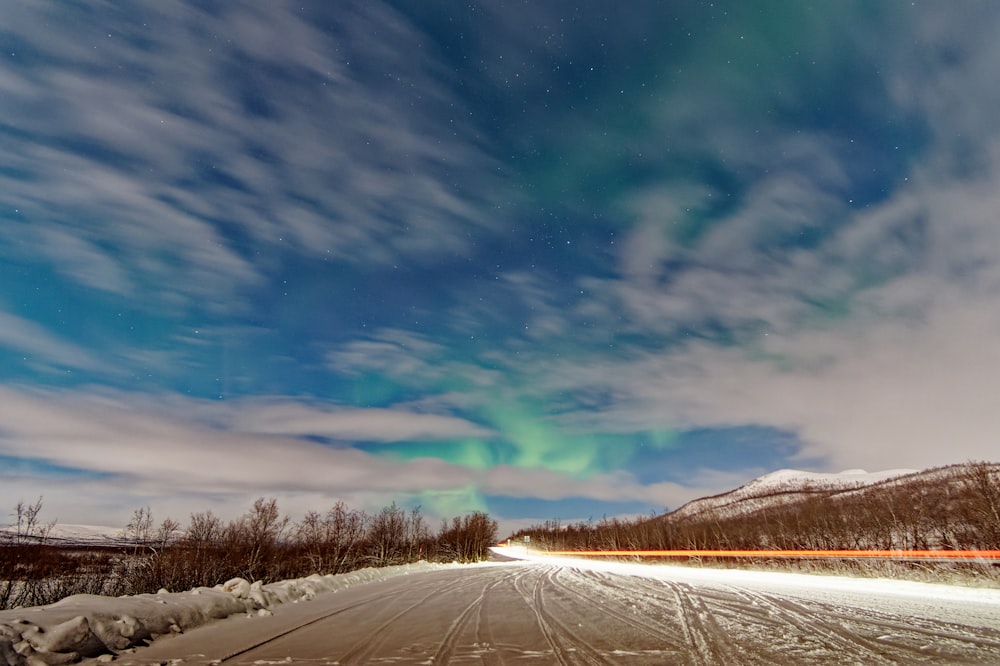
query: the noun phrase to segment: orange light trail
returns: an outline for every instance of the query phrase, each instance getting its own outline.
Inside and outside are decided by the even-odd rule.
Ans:
[[[915,560],[1000,560],[1000,550],[760,550],[615,550],[613,551],[538,551],[550,555],[589,557],[649,557],[672,558],[715,557],[743,558],[754,557],[789,558],[871,558]]]

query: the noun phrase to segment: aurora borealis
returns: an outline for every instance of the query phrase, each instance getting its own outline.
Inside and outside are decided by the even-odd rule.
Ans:
[[[994,385],[1000,370],[1000,90],[995,80],[1000,8],[986,2],[485,2],[295,2],[6,3],[0,43],[0,507],[43,494],[48,511],[66,522],[120,524],[139,505],[183,519],[190,510],[237,514],[256,496],[273,496],[291,513],[343,500],[362,509],[396,501],[437,516],[484,509],[508,525],[661,511],[784,466],[826,471],[928,466],[994,457],[1000,425]]]

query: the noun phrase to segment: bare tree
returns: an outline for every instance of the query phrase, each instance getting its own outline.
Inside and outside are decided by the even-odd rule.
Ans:
[[[134,544],[134,550],[137,552],[140,548],[149,544],[151,538],[153,519],[151,509],[147,506],[135,510],[129,522],[126,526],[124,532],[124,538],[128,541]]]
[[[486,557],[489,547],[495,544],[497,536],[497,523],[482,512],[475,512],[460,518],[455,516],[449,525],[446,521],[442,526],[437,539],[440,555],[444,558],[462,562],[478,561]],[[551,528],[547,531],[550,537],[560,534],[559,528]]]
[[[969,495],[968,520],[977,527],[978,537],[978,547],[992,549],[1000,548],[1000,466],[981,461],[970,463],[963,486]]]
[[[47,524],[40,524],[40,516],[44,499],[40,496],[34,503],[28,504],[22,500],[18,501],[13,515],[15,519],[13,534],[8,537],[17,545],[22,545],[28,543],[44,543],[55,525],[55,520]]]
[[[256,500],[251,510],[234,526],[237,539],[245,558],[244,564],[246,577],[251,580],[255,580],[267,577],[271,572],[275,553],[278,547],[280,539],[288,525],[289,519],[280,515],[276,499],[266,499],[262,497]]]
[[[389,507],[385,507],[378,513],[374,515],[369,525],[368,536],[369,553],[373,566],[385,566],[402,563],[405,554],[406,538],[406,514],[394,501]]]
[[[25,599],[30,597],[30,591],[23,579],[25,575],[24,567],[26,563],[36,559],[34,555],[37,550],[46,540],[55,523],[41,524],[40,517],[43,504],[42,496],[30,505],[22,500],[18,501],[13,514],[14,519],[13,530],[0,533],[0,609],[22,604]]]

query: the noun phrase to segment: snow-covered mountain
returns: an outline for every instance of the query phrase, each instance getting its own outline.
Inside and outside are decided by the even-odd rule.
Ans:
[[[741,489],[754,490],[785,490],[799,488],[841,489],[862,487],[897,477],[917,473],[916,469],[893,469],[876,472],[868,472],[862,469],[851,469],[836,473],[820,473],[789,469],[782,469],[754,479],[744,485]]]
[[[120,528],[101,526],[73,524],[56,524],[51,526],[42,526],[47,532],[46,542],[62,545],[115,545],[124,542],[124,530]],[[16,533],[16,526],[0,527],[0,535],[12,535]]]
[[[672,519],[689,519],[709,512],[720,518],[761,508],[765,504],[777,504],[795,501],[808,494],[838,492],[856,490],[895,479],[921,473],[912,469],[895,469],[873,472],[857,469],[852,469],[837,473],[820,473],[789,469],[782,469],[756,478],[731,491],[691,501],[668,515]]]

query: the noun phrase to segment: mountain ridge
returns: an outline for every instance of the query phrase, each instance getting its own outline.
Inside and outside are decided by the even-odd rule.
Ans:
[[[745,503],[761,498],[770,498],[784,495],[793,500],[796,495],[847,490],[855,490],[888,481],[929,471],[901,468],[872,472],[859,469],[851,469],[836,473],[820,473],[785,468],[764,474],[728,491],[692,500],[663,515],[672,519],[689,518],[711,511],[728,514],[726,507],[746,508]]]

